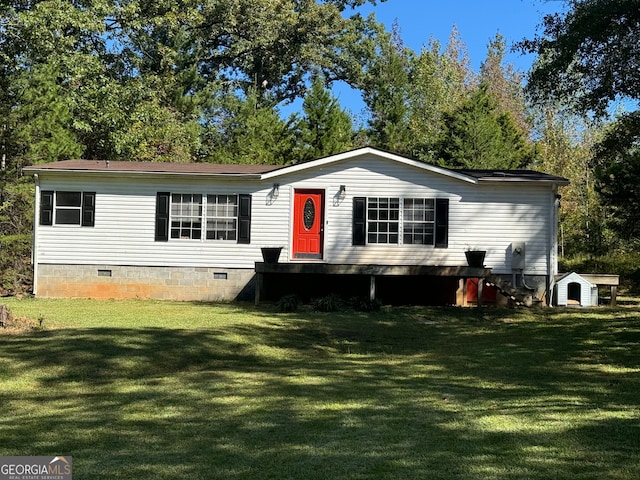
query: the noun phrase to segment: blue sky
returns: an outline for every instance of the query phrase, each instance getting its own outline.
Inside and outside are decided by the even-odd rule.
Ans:
[[[473,69],[477,71],[486,54],[487,44],[498,32],[504,37],[509,47],[514,43],[525,38],[533,38],[545,14],[562,11],[563,0],[388,0],[375,6],[366,5],[356,10],[366,16],[372,11],[378,20],[387,26],[387,30],[391,30],[392,23],[397,19],[405,45],[417,52],[433,38],[439,40],[443,47],[447,42],[454,24],[460,34],[462,41],[466,44]],[[343,108],[350,110],[352,114],[359,115],[364,106],[359,95],[346,88],[336,87],[334,92]],[[518,53],[510,53],[506,60],[519,70],[527,72],[533,60],[533,56],[524,56]]]

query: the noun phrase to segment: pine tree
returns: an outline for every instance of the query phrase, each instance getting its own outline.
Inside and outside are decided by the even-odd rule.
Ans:
[[[441,53],[441,45],[436,40],[431,40],[428,48],[424,48],[411,64],[408,99],[410,142],[409,152],[412,156],[431,162],[436,161],[438,147],[444,133],[444,116],[453,112],[467,97],[474,81],[465,47],[458,32],[454,26],[445,50]]]
[[[369,136],[371,143],[378,147],[400,153],[407,153],[410,140],[410,132],[408,128],[408,99],[410,51],[403,46],[397,21],[395,21],[392,34],[382,34],[378,39],[379,54],[367,74],[367,84],[363,92],[363,98],[370,112],[369,127]]]
[[[454,113],[445,115],[445,134],[440,145],[440,163],[446,166],[482,169],[508,169],[521,168],[531,162],[533,151],[528,145],[509,114],[499,112],[496,101],[490,93],[486,84],[481,84],[468,100],[463,103]]]
[[[299,137],[299,161],[306,161],[342,152],[350,148],[353,135],[353,129],[351,120],[348,114],[341,109],[337,100],[328,90],[322,77],[317,74],[313,80],[310,88],[303,102],[303,117],[296,123]]]
[[[261,97],[256,91],[250,91],[246,97],[241,98],[232,93],[223,98],[216,115],[219,120],[213,125],[209,125],[209,135],[208,140],[211,144],[211,150],[207,160],[217,163],[265,164],[287,164],[293,162],[294,140],[293,129],[290,124],[282,119],[272,99],[267,95]]]

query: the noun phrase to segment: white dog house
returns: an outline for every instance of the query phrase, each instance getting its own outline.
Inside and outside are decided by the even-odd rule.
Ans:
[[[586,307],[598,305],[598,289],[597,285],[593,284],[583,277],[575,272],[571,272],[561,276],[556,280],[555,291],[555,306],[581,306]]]

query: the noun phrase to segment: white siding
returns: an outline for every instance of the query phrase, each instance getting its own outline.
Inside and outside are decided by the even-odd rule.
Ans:
[[[349,162],[349,166],[333,165],[324,168],[311,179],[309,172],[300,172],[287,178],[288,188],[283,188],[282,178],[278,201],[289,206],[293,188],[326,188],[325,239],[325,261],[331,263],[379,263],[405,265],[418,264],[452,266],[466,264],[464,251],[471,248],[487,250],[485,264],[497,273],[511,273],[511,242],[526,242],[527,274],[547,274],[550,225],[548,215],[553,197],[551,187],[504,183],[477,185],[376,158],[364,158]],[[449,198],[449,248],[444,249],[415,245],[378,245],[356,246],[351,245],[353,197],[372,196]],[[340,185],[346,185],[346,197],[340,200],[337,195]],[[289,238],[283,243],[289,245]]]
[[[331,263],[378,263],[404,265],[417,264],[451,266],[465,264],[464,250],[471,248],[487,250],[485,265],[498,273],[511,273],[510,247],[512,242],[526,242],[526,274],[547,274],[550,248],[550,213],[553,200],[552,186],[523,183],[475,184],[373,156],[368,156],[299,171],[264,181],[235,179],[223,181],[209,178],[174,175],[153,177],[141,175],[116,178],[97,174],[40,174],[40,188],[44,190],[79,190],[96,192],[95,227],[37,226],[36,259],[39,263],[171,266],[192,266],[250,268],[260,259],[260,246],[284,246],[280,261],[289,261],[292,232],[292,203],[294,188],[325,189],[325,222],[324,261]],[[353,198],[362,196],[449,198],[449,249],[413,245],[352,245],[352,218]],[[184,240],[154,241],[156,194],[159,190],[180,193],[252,193],[251,245],[244,245],[226,241]],[[280,184],[277,199],[270,196],[273,183]],[[339,185],[346,185],[346,197],[338,197]]]

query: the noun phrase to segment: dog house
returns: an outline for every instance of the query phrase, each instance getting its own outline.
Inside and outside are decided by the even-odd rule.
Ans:
[[[581,306],[586,307],[598,305],[598,287],[590,282],[580,275],[574,272],[570,272],[562,276],[556,280],[554,302],[556,306]]]

